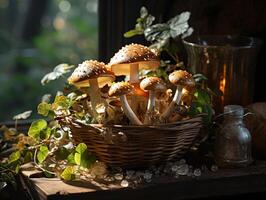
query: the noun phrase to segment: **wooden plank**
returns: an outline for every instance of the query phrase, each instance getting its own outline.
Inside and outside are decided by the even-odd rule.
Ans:
[[[130,188],[123,188],[118,184],[113,184],[106,187],[100,184],[77,181],[68,182],[68,183],[63,182],[57,178],[45,178],[41,177],[29,178],[32,176],[36,176],[36,171],[22,171],[22,175],[26,185],[32,189],[33,196],[38,196],[38,199],[82,199],[86,198],[105,199],[146,199],[165,199],[167,194],[167,199],[185,199],[211,197],[242,194],[258,192],[266,192],[266,162],[261,162],[247,168],[235,169],[224,169],[217,172],[211,172],[209,171],[202,174],[202,176],[194,178],[188,177],[181,177],[177,179],[165,176],[153,179],[152,183],[140,185],[139,187],[134,189]]]

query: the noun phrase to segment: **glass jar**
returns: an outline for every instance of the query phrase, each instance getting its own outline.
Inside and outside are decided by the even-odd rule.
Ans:
[[[251,149],[251,136],[243,121],[244,111],[243,107],[238,105],[228,105],[224,107],[224,120],[220,127],[220,128],[216,136],[215,151],[215,159],[218,166],[223,167],[244,167],[248,165],[252,162]]]
[[[250,37],[227,35],[203,35],[199,36],[188,37],[184,39],[184,45],[188,54],[188,65],[193,73],[202,73],[208,78],[207,83],[214,88],[218,88],[223,92],[223,96],[217,96],[213,98],[214,108],[217,114],[223,112],[223,107],[230,104],[247,105],[253,102],[254,82],[256,65],[258,53],[262,44],[262,41],[256,38]]]

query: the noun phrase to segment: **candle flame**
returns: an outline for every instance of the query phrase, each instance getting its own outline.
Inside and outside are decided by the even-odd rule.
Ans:
[[[224,63],[223,68],[223,73],[220,77],[220,83],[219,88],[223,93],[223,95],[221,97],[222,105],[224,102],[224,96],[225,92],[226,80],[226,66]]]

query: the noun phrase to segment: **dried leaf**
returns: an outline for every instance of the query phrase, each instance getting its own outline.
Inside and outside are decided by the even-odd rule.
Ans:
[[[32,112],[31,110],[27,111],[26,111],[17,115],[16,114],[13,118],[13,120],[18,120],[27,119],[29,116],[30,118],[30,116]]]
[[[55,67],[52,72],[49,73],[44,76],[41,81],[41,84],[44,85],[50,82],[50,81],[55,80],[59,78],[65,74],[71,72],[71,69],[74,68],[74,65],[70,65],[63,63],[64,64],[60,64]]]

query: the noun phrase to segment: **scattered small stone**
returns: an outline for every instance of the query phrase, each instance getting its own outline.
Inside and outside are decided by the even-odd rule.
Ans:
[[[129,182],[126,180],[122,180],[121,182],[121,186],[124,187],[128,187],[129,186]]]
[[[211,168],[212,173],[213,172],[217,172],[218,170],[218,166],[216,165],[212,165]]]
[[[177,172],[179,175],[183,175],[183,176],[188,174],[189,170],[188,165],[186,164],[181,164],[183,165],[179,165],[177,171]]]
[[[114,178],[117,180],[122,180],[123,178],[123,174],[119,173],[115,174]]]
[[[173,171],[171,172],[176,172],[178,169],[177,165],[173,165],[171,169]]]
[[[193,176],[199,177],[197,176],[201,176],[201,170],[199,169],[195,169],[193,173],[195,175]]]
[[[110,176],[108,176],[103,179],[108,182],[113,182],[114,180],[114,178]]]
[[[144,173],[143,177],[146,181],[152,178],[152,174],[148,172],[147,172],[145,173]]]

